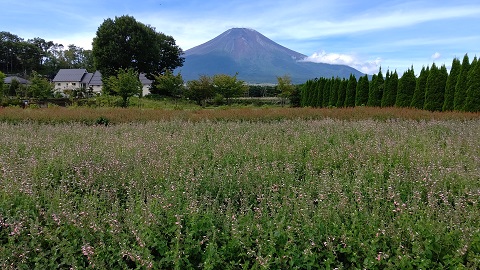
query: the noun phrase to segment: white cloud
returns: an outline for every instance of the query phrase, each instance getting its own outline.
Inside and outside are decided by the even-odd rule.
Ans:
[[[354,68],[364,73],[369,74],[373,74],[378,72],[381,62],[380,58],[373,60],[365,60],[361,59],[357,56],[352,54],[328,53],[321,51],[322,52],[317,52],[310,56],[306,57],[303,61],[319,63],[346,65]]]
[[[436,52],[430,57],[434,60],[436,60],[440,58],[441,56],[442,55],[438,52]]]

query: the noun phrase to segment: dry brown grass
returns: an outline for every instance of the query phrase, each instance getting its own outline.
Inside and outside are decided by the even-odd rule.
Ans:
[[[237,120],[256,121],[290,119],[321,119],[328,118],[348,120],[374,119],[379,120],[400,119],[423,120],[467,120],[480,118],[480,113],[448,112],[435,112],[406,108],[380,108],[366,107],[344,108],[218,108],[190,110],[147,109],[135,108],[91,108],[81,107],[69,108],[57,107],[55,108],[29,109],[11,108],[0,108],[0,121],[9,122],[32,121],[46,123],[81,122],[93,124],[100,118],[105,118],[111,123],[161,121],[178,120],[195,121],[210,120],[214,121],[221,120]]]

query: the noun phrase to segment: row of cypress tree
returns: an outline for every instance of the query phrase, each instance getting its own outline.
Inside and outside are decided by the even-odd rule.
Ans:
[[[348,79],[332,78],[323,78],[311,80],[302,85],[300,93],[300,106],[305,107],[348,107],[361,106],[384,107],[409,107],[435,111],[459,111],[480,112],[480,64],[476,56],[471,63],[466,53],[462,62],[457,58],[453,59],[450,74],[444,64],[439,67],[434,63],[429,67],[423,67],[418,77],[414,73],[413,66],[403,73],[400,79],[396,71],[392,72],[388,71],[384,77],[381,69],[370,79],[368,75],[363,76],[358,79],[352,74]]]

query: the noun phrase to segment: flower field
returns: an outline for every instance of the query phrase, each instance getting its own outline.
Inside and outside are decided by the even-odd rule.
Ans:
[[[0,269],[7,269],[302,269],[480,269],[480,120],[477,116],[466,119],[432,119],[370,118],[349,120],[325,117],[280,119],[273,117],[268,121],[192,119],[181,118],[153,121],[121,122],[106,126],[64,121],[56,123],[5,121],[0,123]]]

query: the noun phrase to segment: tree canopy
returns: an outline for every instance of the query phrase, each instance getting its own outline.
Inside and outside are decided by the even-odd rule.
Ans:
[[[108,87],[111,91],[117,95],[122,97],[123,101],[122,107],[126,107],[128,104],[128,99],[133,96],[137,95],[141,95],[142,89],[142,85],[139,79],[139,76],[137,72],[130,68],[131,69],[119,69],[116,76],[110,76],[107,81]]]
[[[163,74],[154,75],[154,79],[150,91],[153,94],[163,96],[180,97],[183,92],[184,85],[184,81],[182,76],[179,72],[176,76],[173,72],[167,69]]]
[[[212,79],[213,86],[215,93],[222,95],[227,101],[229,104],[230,99],[236,97],[242,96],[247,90],[248,92],[248,88],[245,83],[245,82],[237,79],[237,75],[231,76],[224,74],[215,74]]]
[[[92,52],[95,66],[102,74],[106,78],[116,74],[117,70],[130,68],[140,73],[145,73],[149,78],[153,79],[153,75],[163,73],[167,70],[172,70],[183,65],[184,58],[180,57],[183,53],[182,49],[176,45],[173,38],[157,31],[152,27],[137,21],[134,17],[128,16],[121,16],[114,19],[106,19],[100,26],[97,31],[96,36],[93,40],[93,45]]]

